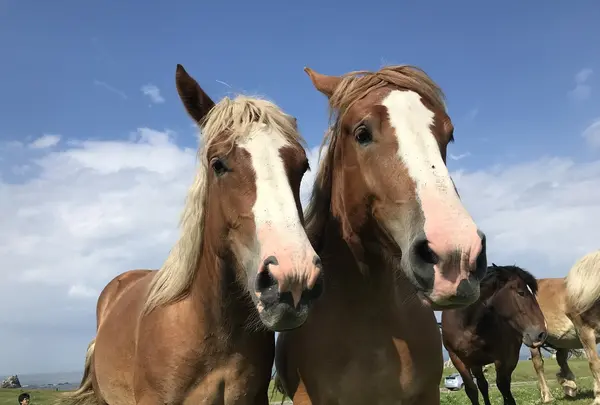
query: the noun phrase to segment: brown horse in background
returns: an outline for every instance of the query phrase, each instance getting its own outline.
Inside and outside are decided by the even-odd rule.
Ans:
[[[440,404],[439,384],[443,369],[441,338],[433,310],[464,306],[474,302],[479,297],[479,282],[486,269],[485,239],[461,203],[445,163],[447,144],[453,140],[453,127],[445,107],[441,90],[422,70],[409,66],[388,66],[377,72],[354,72],[341,77],[323,75],[305,68],[317,90],[327,96],[335,121],[326,140],[330,141],[320,166],[306,215],[307,232],[323,263],[326,293],[313,308],[310,317],[301,328],[281,333],[277,341],[276,358],[278,385],[297,404],[371,404],[394,403],[427,405]]]
[[[475,303],[465,308],[442,311],[442,340],[452,362],[463,379],[466,393],[472,405],[479,405],[478,387],[482,394],[485,405],[490,405],[487,381],[483,372],[483,366],[494,363],[496,371],[496,384],[502,395],[505,405],[514,405],[515,401],[510,389],[512,373],[518,363],[521,344],[536,348],[540,347],[547,335],[544,317],[536,300],[537,284],[535,277],[525,270],[516,266],[498,266],[492,264],[481,283],[481,296]]]
[[[296,328],[306,320],[311,304],[322,292],[321,264],[304,231],[299,192],[301,180],[309,164],[294,119],[271,102],[242,96],[223,99],[216,105],[179,64],[176,73],[177,90],[189,115],[199,124],[203,135],[203,144],[198,153],[200,164],[186,201],[181,224],[181,235],[160,271],[136,270],[120,274],[106,286],[98,301],[96,338],[89,346],[81,388],[61,399],[65,404],[139,404],[148,405],[193,403],[266,405],[274,355],[274,331]]]
[[[567,397],[575,397],[577,393],[577,386],[575,382],[575,376],[569,367],[567,361],[570,350],[583,348],[587,356],[591,372],[594,379],[594,405],[600,404],[600,357],[597,352],[596,346],[600,339],[600,249],[582,257],[575,263],[565,278],[548,278],[538,280],[539,289],[538,296],[538,301],[548,323],[548,337],[544,346],[556,349],[556,357],[560,370],[557,374],[557,379]],[[544,376],[543,359],[539,348],[531,348],[532,360],[538,379],[542,402],[547,403],[553,399]]]

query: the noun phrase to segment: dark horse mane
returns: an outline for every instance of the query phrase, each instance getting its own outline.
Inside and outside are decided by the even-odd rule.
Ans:
[[[526,270],[515,265],[498,266],[492,262],[492,266],[488,266],[487,271],[481,282],[482,289],[489,287],[494,291],[496,291],[514,278],[521,278],[531,290],[534,295],[537,295],[538,288],[537,279],[530,273]]]

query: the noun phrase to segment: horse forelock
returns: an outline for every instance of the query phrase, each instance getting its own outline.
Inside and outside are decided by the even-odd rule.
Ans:
[[[501,266],[494,265],[489,267],[484,277],[481,282],[482,287],[492,287],[495,291],[500,289],[510,281],[516,278],[522,279],[534,295],[537,295],[538,285],[536,277],[526,270],[515,265]]]
[[[207,152],[212,145],[225,144],[231,148],[250,134],[257,125],[262,125],[271,129],[271,133],[282,135],[291,145],[304,146],[305,141],[298,132],[295,120],[272,102],[262,98],[239,95],[232,99],[226,97],[214,106],[199,125],[201,130],[200,143],[198,150],[198,168],[194,179],[188,191],[179,224],[181,229],[179,238],[171,250],[163,265],[152,280],[143,312],[147,313],[159,306],[168,304],[182,298],[188,293],[197,271],[204,243],[204,234],[205,219],[208,214],[205,210],[208,198],[207,187],[208,159]]]
[[[330,119],[339,121],[350,108],[358,101],[374,90],[390,86],[396,87],[401,90],[414,91],[429,102],[433,107],[442,111],[446,112],[445,96],[441,88],[421,68],[410,65],[389,65],[375,72],[367,71],[356,71],[345,74],[329,99],[330,111]]]

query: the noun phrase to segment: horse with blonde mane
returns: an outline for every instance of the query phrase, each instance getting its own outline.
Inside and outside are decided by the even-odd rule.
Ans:
[[[329,141],[322,159],[306,214],[307,232],[312,244],[323,261],[326,294],[313,307],[310,316],[301,328],[281,333],[276,344],[277,386],[297,404],[401,404],[438,405],[440,400],[439,384],[443,370],[442,345],[434,310],[463,307],[478,299],[480,281],[486,270],[485,238],[461,202],[445,163],[447,146],[453,139],[453,126],[447,113],[442,91],[421,69],[404,65],[386,67],[376,72],[353,72],[340,77],[320,74],[310,69],[305,69],[316,89],[328,97],[333,124],[325,141]]]
[[[548,336],[543,347],[547,347],[556,350],[556,358],[560,368],[556,376],[566,396],[573,398],[577,396],[577,387],[574,374],[569,367],[568,362],[569,352],[574,349],[584,349],[594,381],[594,399],[593,404],[600,405],[600,359],[596,346],[600,341],[600,250],[586,254],[576,261],[565,278],[547,278],[538,280],[538,293],[537,300],[546,319]],[[547,403],[553,400],[544,375],[543,358],[539,348],[531,349],[533,365],[537,375],[542,402]]]
[[[311,305],[323,291],[320,259],[313,249],[304,230],[299,190],[308,162],[295,119],[269,101],[241,96],[214,103],[182,66],[178,64],[176,72],[177,90],[186,110],[202,130],[203,144],[198,150],[199,167],[188,194],[181,221],[181,235],[159,271],[135,270],[118,275],[103,290],[97,305],[97,335],[88,348],[83,379],[79,389],[61,399],[64,404],[97,405],[141,404],[145,405],[196,403],[211,404],[266,405],[274,355],[274,332],[296,328],[305,323]]]

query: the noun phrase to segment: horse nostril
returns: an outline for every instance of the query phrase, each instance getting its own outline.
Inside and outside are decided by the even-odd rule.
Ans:
[[[277,265],[279,264],[277,258],[274,256],[270,256],[266,258],[263,263],[263,270],[265,271],[269,271],[268,266],[272,264],[273,265]]]
[[[430,248],[429,243],[427,239],[421,239],[414,242],[412,250],[414,255],[419,259],[425,263],[430,264],[438,264],[439,258],[435,252]]]
[[[461,280],[457,288],[456,294],[458,298],[466,299],[470,298],[475,294],[476,290],[472,283],[467,280],[463,279],[464,280]]]
[[[481,249],[479,254],[477,258],[476,257],[476,262],[473,276],[477,280],[481,280],[485,275],[487,271],[487,265],[486,242],[486,238],[485,234],[481,231],[477,229],[477,233],[481,239]]]
[[[547,333],[545,332],[541,332],[538,337],[538,341],[542,342],[545,341],[546,337],[547,337]]]
[[[266,270],[261,271],[257,276],[255,288],[257,292],[264,292],[278,285],[277,280],[273,276],[268,269],[264,269]]]
[[[486,235],[481,230],[477,230],[477,233],[481,240],[483,250],[486,246]]]
[[[315,255],[313,259],[313,264],[320,270],[322,270],[322,263],[321,258],[317,255]]]
[[[322,273],[320,273],[315,283],[311,289],[305,292],[307,298],[311,300],[315,300],[319,298],[323,293],[324,287],[324,281]]]

